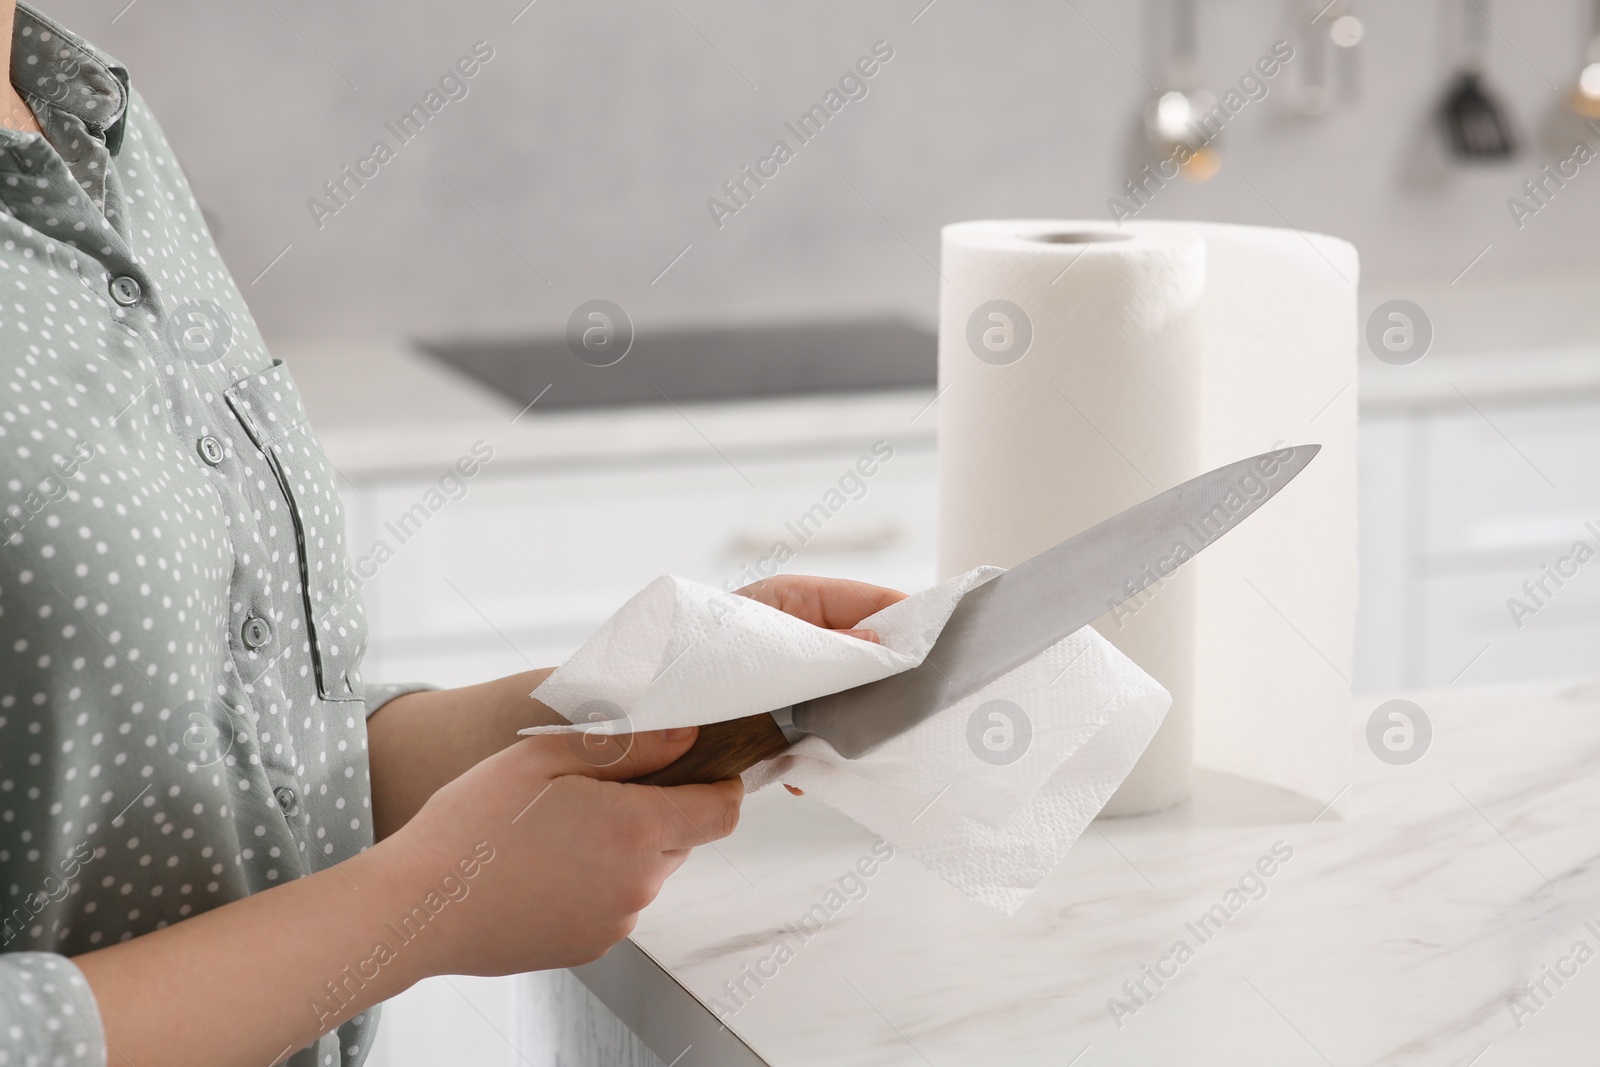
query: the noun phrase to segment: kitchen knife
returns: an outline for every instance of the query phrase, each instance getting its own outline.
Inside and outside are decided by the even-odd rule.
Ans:
[[[772,712],[702,725],[694,745],[674,763],[634,781],[664,786],[722,780],[777,754],[806,734],[820,736],[847,758],[856,758],[975,692],[1162,579],[1240,523],[1293,479],[1321,449],[1319,444],[1283,448],[1229,464],[1162,492],[1064,541],[967,592],[955,608],[924,661],[908,671]]]

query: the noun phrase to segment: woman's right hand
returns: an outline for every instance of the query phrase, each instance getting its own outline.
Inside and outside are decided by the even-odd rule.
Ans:
[[[662,732],[607,738],[569,733],[524,739],[487,758],[433,794],[405,824],[370,849],[335,866],[194,916],[180,923],[73,958],[95,994],[110,1064],[173,1067],[251,1067],[271,1063],[426,976],[441,974],[502,974],[580,964],[595,959],[632,930],[637,916],[694,846],[728,835],[736,824],[743,791],[739,780],[666,788],[623,783],[672,762],[692,745],[696,729],[669,738]]]
[[[582,964],[596,959],[633,930],[639,912],[655,898],[667,876],[683,863],[691,848],[728,836],[737,824],[744,788],[739,780],[664,788],[624,783],[673,762],[693,744],[696,728],[629,735],[564,734],[529,737],[486,759],[438,791],[401,830],[370,850],[367,860],[382,860],[406,891],[398,897],[403,913],[388,918],[396,929],[428,931],[398,951],[418,953],[409,969],[415,978],[436,974],[495,975]]]

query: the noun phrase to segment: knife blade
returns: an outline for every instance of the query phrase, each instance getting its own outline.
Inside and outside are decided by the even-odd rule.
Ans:
[[[720,780],[773,756],[807,733],[824,738],[844,757],[854,759],[975,692],[1164,578],[1239,524],[1296,477],[1322,447],[1310,444],[1282,448],[1228,464],[1164,491],[1069,538],[969,591],[959,602],[921,665],[896,675],[765,714],[704,725],[689,752],[669,766],[635,781],[663,785]]]

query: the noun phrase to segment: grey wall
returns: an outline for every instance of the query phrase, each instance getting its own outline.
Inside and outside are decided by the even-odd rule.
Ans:
[[[601,295],[621,302],[639,323],[935,307],[938,225],[961,218],[1014,215],[1100,216],[1126,177],[1139,112],[1162,68],[1148,41],[1146,7],[1116,0],[939,0],[912,23],[927,1],[538,0],[511,24],[525,0],[354,0],[334,5],[303,0],[141,0],[111,22],[122,1],[48,0],[44,8],[124,60],[162,119],[206,207],[219,223],[221,246],[269,335],[380,331],[387,334],[501,333],[558,329],[577,302]],[[1505,166],[1464,172],[1439,161],[1429,121],[1455,55],[1451,26],[1460,4],[1363,0],[1365,95],[1359,106],[1313,121],[1286,113],[1283,78],[1224,133],[1224,170],[1208,184],[1166,188],[1147,216],[1217,219],[1323,230],[1357,242],[1368,274],[1445,284],[1490,242],[1475,278],[1596,264],[1600,161],[1519,233],[1504,202],[1552,154],[1542,149]],[[1590,23],[1586,0],[1496,4],[1492,75],[1526,127],[1540,127],[1575,73]],[[719,232],[704,203],[742,163],[752,162],[877,39],[889,40],[896,55],[831,125]],[[354,160],[478,38],[496,49],[464,100],[451,103],[319,232],[305,204],[326,179]],[[1285,31],[1284,0],[1201,0],[1202,66],[1212,84],[1232,82]],[[248,284],[287,244],[291,250],[255,285]],[[654,286],[650,282],[688,245],[690,251]]]

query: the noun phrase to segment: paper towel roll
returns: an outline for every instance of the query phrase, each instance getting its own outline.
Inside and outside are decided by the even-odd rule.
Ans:
[[[1321,442],[1324,451],[1290,489],[1194,563],[1096,623],[1102,633],[1173,693],[1173,708],[1143,758],[1104,810],[1123,815],[1159,810],[1185,799],[1195,761],[1328,800],[1348,779],[1349,751],[1345,726],[1355,601],[1355,455],[1356,253],[1345,241],[1292,231],[1198,224],[1018,220],[961,223],[944,228],[939,346],[940,571],[943,577],[983,564],[1010,566],[1152,494],[1213,467],[1284,443]]]

